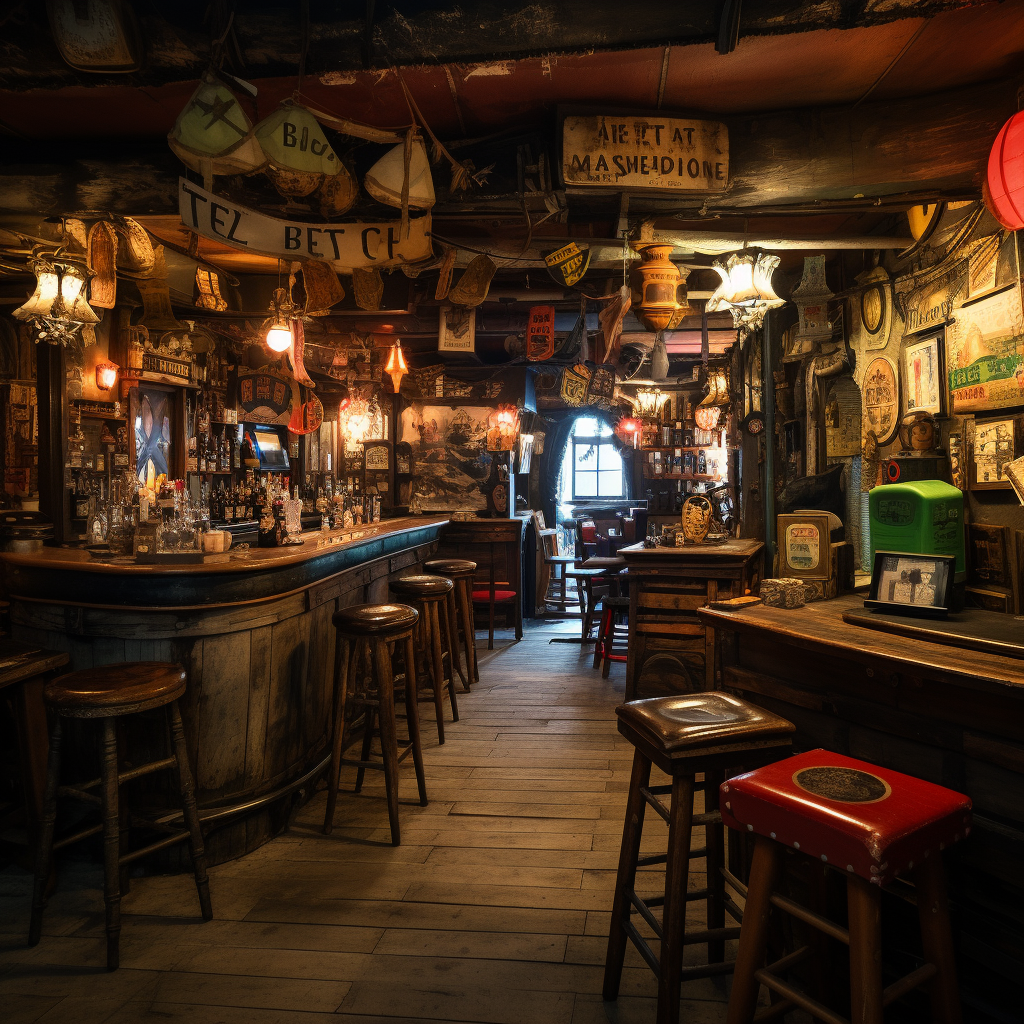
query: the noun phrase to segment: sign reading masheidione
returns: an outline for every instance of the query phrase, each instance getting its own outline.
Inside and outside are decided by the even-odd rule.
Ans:
[[[179,178],[179,210],[182,221],[187,228],[236,248],[290,260],[316,259],[330,262],[344,269],[386,266],[418,261],[431,255],[431,218],[429,213],[411,219],[408,236],[401,238],[401,220],[373,222],[330,223],[318,224],[291,221],[271,217],[209,192],[183,178]]]
[[[562,171],[566,185],[710,192],[724,191],[729,181],[729,153],[728,130],[723,123],[693,119],[630,116],[569,115],[563,121]]]

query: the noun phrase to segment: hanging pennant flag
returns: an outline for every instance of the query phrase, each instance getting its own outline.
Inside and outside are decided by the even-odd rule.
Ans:
[[[580,247],[574,241],[549,254],[544,257],[550,275],[557,283],[566,287],[571,287],[581,280],[589,268],[590,256],[590,248],[586,246]]]
[[[591,371],[584,364],[580,363],[572,367],[566,367],[563,372],[560,391],[564,403],[571,407],[581,407],[587,403],[587,393],[591,377]]]
[[[380,202],[400,209],[403,205],[403,189],[406,178],[405,143],[393,147],[373,165],[364,177],[363,184],[369,194]],[[423,138],[415,134],[412,138],[408,175],[408,206],[414,209],[428,209],[435,204],[435,195],[427,151]]]
[[[353,282],[353,293],[357,305],[361,308],[368,311],[378,311],[381,307],[384,287],[380,272],[375,266],[368,269],[353,268],[352,272]]]
[[[451,302],[468,307],[474,307],[479,305],[486,299],[491,281],[496,271],[496,265],[485,255],[478,255],[471,261],[455,286],[450,289],[448,297]]]
[[[212,78],[202,82],[178,117],[168,137],[170,148],[190,168],[206,175],[247,174],[261,169],[266,161],[262,148],[253,135],[251,124],[235,97],[227,87]]]
[[[116,302],[116,279],[117,235],[111,225],[102,220],[93,225],[89,232],[87,241],[88,265],[93,274],[89,287],[89,301],[93,307],[113,309]]]
[[[306,298],[304,309],[306,316],[325,312],[344,298],[345,292],[337,274],[331,266],[326,263],[311,260],[301,263],[301,270]]]
[[[527,358],[532,361],[541,361],[549,359],[553,356],[555,343],[555,311],[553,306],[535,306],[530,308],[528,320],[526,346]]]

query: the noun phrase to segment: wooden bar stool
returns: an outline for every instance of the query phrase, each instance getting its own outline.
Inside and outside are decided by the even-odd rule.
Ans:
[[[602,666],[602,677],[608,678],[611,662],[627,662],[628,627],[623,620],[629,609],[629,598],[609,595],[601,598],[601,616],[593,667]]]
[[[479,682],[475,648],[475,634],[473,616],[472,594],[477,562],[465,559],[436,559],[424,563],[424,573],[446,577],[453,581],[453,591],[447,601],[451,637],[455,637],[454,644],[456,650],[461,639],[466,659],[466,674],[462,673],[461,654],[454,660],[467,693],[470,689],[470,682]]]
[[[323,830],[328,836],[332,830],[342,765],[358,767],[355,793],[361,790],[365,769],[380,770],[384,772],[392,845],[400,845],[398,765],[412,752],[421,806],[428,803],[420,741],[413,633],[420,616],[416,609],[402,604],[361,604],[340,609],[332,617],[337,636],[334,671],[333,745],[328,785],[328,797]],[[395,708],[395,685],[390,646],[396,651],[401,647],[403,653],[404,691],[409,740],[400,751]],[[359,760],[344,757],[345,714],[347,706],[362,707],[365,711],[362,753]],[[368,690],[357,692],[350,700],[349,692],[361,667],[364,653],[369,662],[371,684]],[[370,760],[375,717],[377,721],[381,745],[381,762]]]
[[[736,884],[724,865],[724,832],[717,806],[717,788],[727,771],[776,760],[790,752],[793,727],[788,721],[725,693],[713,692],[634,701],[617,707],[618,730],[635,748],[615,890],[602,994],[606,1000],[617,999],[627,941],[631,940],[659,979],[658,1024],[676,1024],[679,1019],[681,981],[729,972],[733,965],[724,961],[724,942],[739,935],[739,927],[725,927],[725,912],[739,921],[743,914],[725,890],[725,881]],[[669,825],[668,854],[639,857],[645,811],[648,802]],[[665,896],[644,900],[635,891],[637,867],[666,863]],[[699,931],[685,933],[686,903],[700,899],[707,900],[707,926]],[[706,857],[707,888],[688,893],[689,860]],[[658,958],[630,918],[634,907],[662,942]],[[708,944],[707,964],[682,966],[685,945]],[[691,833],[694,825],[706,826],[706,848],[691,850]],[[670,786],[650,787],[652,763],[672,778]],[[704,813],[694,814],[694,793],[703,789],[708,807]],[[669,808],[656,797],[671,792]],[[664,907],[660,923],[650,908]],[[696,782],[697,773],[704,773],[704,783]]]
[[[782,998],[764,1016],[801,1008],[817,1019],[839,1024],[845,1019],[779,976],[812,954],[806,945],[765,968],[769,913],[774,906],[850,947],[851,1020],[857,1024],[881,1024],[885,1007],[920,984],[930,984],[932,1020],[941,1024],[959,1024],[961,1017],[941,850],[970,833],[972,803],[966,796],[903,774],[823,750],[813,750],[729,780],[721,786],[722,817],[727,826],[757,835],[728,1015],[728,1024],[748,1024],[754,1019],[760,983]],[[903,873],[909,873],[915,885],[925,964],[883,989],[881,947],[881,887]],[[792,848],[843,873],[847,882],[848,928],[842,927],[776,892],[783,847]]]
[[[186,672],[181,666],[166,663],[146,662],[109,665],[64,675],[45,685],[44,699],[53,718],[42,821],[36,860],[29,944],[34,947],[40,939],[45,892],[53,851],[102,831],[104,843],[104,892],[106,908],[107,964],[109,971],[119,967],[121,868],[138,858],[188,839],[203,920],[213,919],[205,856],[188,754],[178,703],[186,688]],[[121,854],[119,787],[124,782],[163,769],[173,769],[177,776],[185,826],[183,830],[159,822],[147,823],[132,817],[131,822],[167,835],[137,850]],[[119,773],[116,731],[117,718],[165,707],[169,736],[169,756]],[[77,787],[59,786],[63,718],[102,719],[101,777]],[[57,795],[66,795],[100,806],[102,822],[54,842]],[[100,796],[88,791],[100,788]]]
[[[459,720],[454,680],[455,646],[452,640],[447,614],[440,614],[454,588],[452,581],[442,576],[421,574],[402,578],[391,582],[390,589],[395,596],[406,601],[419,611],[419,621],[417,625],[418,644],[425,666],[424,676],[429,675],[432,688],[432,697],[419,697],[420,700],[434,700],[439,743],[444,744],[444,700],[446,691],[451,701],[453,721]],[[449,670],[445,673],[444,658],[446,651],[449,658]]]

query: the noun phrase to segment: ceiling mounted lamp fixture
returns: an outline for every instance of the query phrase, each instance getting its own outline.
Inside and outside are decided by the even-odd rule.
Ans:
[[[779,256],[749,251],[732,254],[724,264],[717,261],[712,265],[723,281],[706,304],[708,313],[727,310],[732,313],[734,325],[739,329],[748,332],[759,329],[768,310],[786,304],[774,292],[771,281],[772,275],[779,263]]]
[[[275,353],[281,353],[289,350],[293,343],[293,335],[291,320],[298,312],[298,308],[292,303],[287,290],[283,288],[276,288],[274,292],[274,297],[269,308],[273,315],[265,324],[267,329],[265,339],[268,348]]]
[[[662,407],[669,397],[658,388],[652,389],[641,388],[637,390],[634,403],[634,408],[640,417],[650,419],[659,419]]]
[[[55,256],[38,257],[30,264],[36,275],[36,285],[33,295],[20,307],[13,312],[14,317],[30,324],[36,333],[36,341],[44,340],[52,344],[67,345],[78,337],[84,328],[90,328],[99,322],[99,318],[86,299],[86,286],[89,272],[84,266],[65,257]]]
[[[409,372],[402,348],[400,339],[396,339],[395,343],[391,348],[385,371],[391,377],[395,394],[399,394],[403,376]]]

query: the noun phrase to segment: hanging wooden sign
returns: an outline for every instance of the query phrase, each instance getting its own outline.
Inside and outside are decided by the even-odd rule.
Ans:
[[[263,369],[256,371],[239,369],[237,377],[237,405],[240,411],[240,418],[248,422],[286,425],[290,423],[293,398],[298,399],[298,386],[293,379],[268,369]]]
[[[553,306],[535,306],[530,308],[528,321],[526,350],[528,359],[532,361],[540,361],[549,359],[554,355],[555,337],[555,311]]]
[[[698,192],[721,192],[727,187],[729,179],[729,142],[727,126],[719,122],[657,116],[608,116],[600,115],[571,115],[564,117],[562,135],[562,177],[567,186]]]
[[[368,222],[312,224],[274,218],[207,191],[182,177],[179,181],[179,212],[184,225],[189,229],[238,249],[281,258],[329,261],[344,269],[376,267],[415,262],[431,255],[431,218],[429,213],[410,219],[408,236],[402,237],[400,220]]]
[[[561,384],[561,396],[565,404],[571,407],[581,407],[587,404],[587,392],[591,377],[591,371],[584,364],[578,364],[573,367],[566,367],[563,372]]]
[[[545,256],[545,261],[549,274],[557,283],[566,287],[572,287],[583,278],[589,267],[591,253],[588,246],[579,247],[574,241],[569,244]]]

